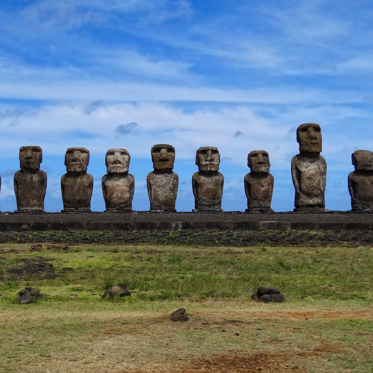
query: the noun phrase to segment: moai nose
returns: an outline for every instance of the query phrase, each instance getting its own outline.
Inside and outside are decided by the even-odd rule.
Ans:
[[[162,148],[160,152],[160,159],[163,160],[168,160],[168,153],[166,148]]]
[[[32,158],[33,154],[32,150],[30,149],[29,148],[26,152],[26,158]]]
[[[308,129],[308,133],[309,133],[311,139],[316,139],[316,135],[313,127],[311,125]]]
[[[207,152],[207,161],[212,161],[213,159],[212,152],[213,151],[209,150]]]

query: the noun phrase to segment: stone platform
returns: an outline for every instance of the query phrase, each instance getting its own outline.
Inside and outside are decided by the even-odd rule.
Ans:
[[[0,213],[0,231],[25,231],[29,230],[38,231],[97,230],[113,231],[122,230],[168,230],[172,231],[179,230],[239,230],[262,231],[275,230],[284,231],[289,229],[298,230],[373,230],[373,213],[328,211],[330,212],[318,213],[278,212],[263,214],[255,214],[240,212],[200,213],[187,212],[165,213],[136,212],[126,213],[91,212],[85,213]]]

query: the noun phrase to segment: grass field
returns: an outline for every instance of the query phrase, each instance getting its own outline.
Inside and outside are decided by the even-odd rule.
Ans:
[[[238,248],[218,247],[81,245],[68,247],[45,245],[31,249],[31,245],[13,245],[0,245],[0,350],[1,372],[286,372],[373,372],[373,356],[370,351],[373,344],[373,248],[319,247],[288,248],[260,247]],[[263,304],[251,300],[251,295],[259,285],[269,285],[280,289],[287,296],[283,304]],[[27,285],[33,285],[47,295],[37,303],[21,306],[14,301],[17,293]],[[104,290],[119,282],[125,282],[132,293],[131,297],[108,299],[100,299]],[[186,323],[172,323],[169,319],[171,312],[181,307],[186,308],[191,320]]]

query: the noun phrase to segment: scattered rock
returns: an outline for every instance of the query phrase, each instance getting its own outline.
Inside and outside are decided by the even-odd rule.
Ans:
[[[267,303],[269,303],[271,300],[271,294],[265,294],[260,297],[260,301]]]
[[[189,321],[189,318],[186,313],[186,309],[182,308],[179,309],[175,311],[171,314],[170,320],[174,322],[185,322]]]
[[[284,302],[285,298],[283,294],[279,293],[280,294],[273,294],[271,295],[273,303],[274,302]]]
[[[70,294],[71,297],[78,297],[78,295],[76,294]]]
[[[30,286],[28,286],[23,290],[22,290],[18,293],[18,297],[15,298],[15,301],[21,304],[27,304],[32,302],[36,302],[44,296],[40,293],[39,289],[34,288]]]
[[[127,288],[126,284],[120,283],[115,285],[110,289],[105,291],[103,295],[102,294],[102,299],[106,297],[108,295],[112,298],[117,295],[118,295],[119,293],[120,297],[126,296],[130,296],[131,294],[129,290]]]
[[[279,290],[268,286],[262,286],[258,288],[258,293],[259,299],[262,295],[271,294],[279,294],[280,292]]]
[[[258,300],[259,299],[258,292],[256,292],[252,294],[252,299],[254,300]]]
[[[280,292],[280,290],[267,286],[262,286],[260,287],[259,287],[257,292],[252,294],[252,299],[257,300],[259,300],[266,303],[273,302],[282,302],[285,300],[285,296]]]

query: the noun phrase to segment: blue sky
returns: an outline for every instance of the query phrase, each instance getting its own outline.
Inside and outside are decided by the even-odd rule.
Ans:
[[[43,149],[44,157],[42,167],[49,175],[45,210],[54,212],[63,209],[59,183],[64,171],[64,153],[69,146],[84,146],[92,152],[89,170],[95,182],[91,209],[98,211],[104,210],[100,179],[106,173],[104,156],[108,148],[125,147],[131,154],[130,172],[135,176],[136,186],[133,209],[147,210],[149,205],[145,184],[147,172],[152,171],[150,148],[157,143],[169,143],[176,147],[175,171],[179,174],[180,182],[177,209],[190,212],[194,204],[190,178],[197,169],[194,163],[195,151],[200,146],[218,146],[222,158],[221,171],[225,177],[223,204],[225,210],[244,210],[246,206],[243,184],[244,175],[249,171],[245,162],[250,150],[263,149],[269,152],[275,183],[273,207],[277,212],[293,210],[294,191],[290,171],[291,158],[299,152],[294,131],[300,123],[315,122],[321,125],[323,137],[323,154],[328,164],[326,208],[344,210],[351,208],[346,176],[352,171],[351,154],[356,149],[373,150],[373,30],[372,25],[373,5],[371,1],[327,1],[315,0],[307,2],[288,0],[245,1],[239,0],[38,0],[1,0],[0,8],[0,174],[3,180],[0,202],[0,211],[13,211],[16,207],[13,186],[13,175],[19,167],[18,150],[23,145],[40,145]]]

